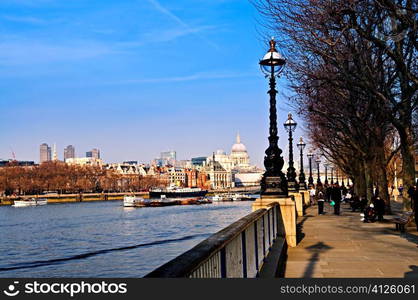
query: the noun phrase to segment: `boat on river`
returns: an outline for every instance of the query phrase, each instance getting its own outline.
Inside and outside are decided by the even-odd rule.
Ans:
[[[138,207],[145,206],[145,202],[146,202],[144,198],[140,197],[132,196],[124,196],[123,206],[126,207]]]
[[[150,198],[159,198],[162,196],[164,196],[168,198],[177,198],[198,197],[205,197],[208,192],[207,190],[203,190],[200,188],[180,188],[172,186],[169,187],[165,189],[150,189],[149,194]]]
[[[178,205],[194,205],[209,204],[213,202],[209,199],[206,199],[202,197],[186,198],[168,198],[164,196],[161,196],[160,199],[145,199],[140,197],[130,196],[125,196],[123,206],[126,207],[160,207]]]
[[[29,199],[19,200],[15,200],[13,206],[16,207],[22,207],[37,206],[46,205],[47,203],[47,199],[41,198],[31,198]]]

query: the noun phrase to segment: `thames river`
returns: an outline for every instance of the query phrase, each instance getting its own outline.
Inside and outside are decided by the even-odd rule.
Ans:
[[[191,248],[209,236],[251,212],[251,202],[229,202],[190,206],[176,206],[156,208],[124,208],[121,201],[50,204],[45,206],[16,208],[12,207],[0,207],[0,277],[142,277],[157,267]]]

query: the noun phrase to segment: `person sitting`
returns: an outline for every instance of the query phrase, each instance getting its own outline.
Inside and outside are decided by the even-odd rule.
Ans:
[[[372,197],[372,202],[374,205],[375,209],[378,219],[379,223],[380,222],[384,221],[383,214],[384,216],[385,210],[385,203],[383,199],[382,200],[379,196],[376,196]]]

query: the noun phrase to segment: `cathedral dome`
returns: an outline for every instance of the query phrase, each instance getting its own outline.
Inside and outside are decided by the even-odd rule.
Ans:
[[[246,154],[247,150],[245,145],[241,143],[240,135],[238,133],[237,137],[236,144],[235,143],[232,147],[232,152],[234,153],[238,153],[242,152],[241,153],[245,152]]]

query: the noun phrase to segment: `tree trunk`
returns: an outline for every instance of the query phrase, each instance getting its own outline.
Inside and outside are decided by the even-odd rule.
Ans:
[[[411,210],[411,202],[409,197],[407,193],[409,187],[414,186],[415,182],[415,169],[414,146],[414,139],[412,126],[407,127],[397,128],[399,133],[400,138],[402,161],[402,172],[403,192],[402,194],[404,206],[404,210]]]
[[[353,183],[354,185],[354,193],[360,197],[366,197],[367,195],[366,184],[366,180],[365,176],[364,167],[362,166],[360,166],[359,170],[354,175]]]
[[[372,162],[370,161],[364,161],[364,169],[365,179],[366,195],[368,202],[370,202],[372,198],[373,194],[373,181]]]

